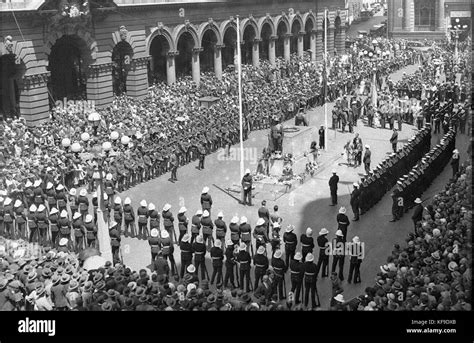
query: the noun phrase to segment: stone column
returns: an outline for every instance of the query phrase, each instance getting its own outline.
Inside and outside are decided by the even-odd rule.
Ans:
[[[147,95],[148,85],[147,65],[150,58],[149,56],[144,57],[136,58],[132,60],[131,67],[126,79],[126,90],[127,96],[137,99],[143,99]]]
[[[329,56],[334,56],[334,35],[335,31],[334,27],[329,27],[327,31],[328,35],[327,40],[327,49]]]
[[[23,85],[20,88],[20,99],[19,104],[21,117],[25,118],[27,126],[33,126],[41,124],[41,123],[49,120],[49,102],[47,84],[50,75],[49,71],[37,74],[29,75],[25,75],[22,81]]]
[[[275,66],[276,60],[276,54],[275,47],[275,43],[278,38],[277,36],[271,36],[269,40],[269,61],[272,66]]]
[[[438,31],[444,31],[445,29],[445,0],[437,0],[437,9],[436,7],[437,13],[437,24],[436,26]]]
[[[338,54],[341,55],[345,53],[345,37],[346,31],[345,26],[342,26],[337,30],[336,35],[336,49]]]
[[[198,86],[200,82],[200,60],[199,55],[203,50],[203,48],[193,48],[192,65],[192,74],[193,80]]]
[[[317,30],[316,33],[316,61],[321,61],[323,60],[323,56],[324,44],[322,38],[323,40],[323,31],[321,30]]]
[[[105,63],[101,64],[94,64],[89,66],[87,81],[87,101],[93,101],[95,106],[99,108],[105,107],[111,103],[113,99],[112,67],[112,63]],[[145,79],[146,77],[146,70],[145,72]]]
[[[414,0],[404,0],[403,17],[404,18],[403,25],[403,29],[406,31],[414,32]]]
[[[287,61],[291,60],[290,59],[290,40],[291,34],[285,34],[284,37],[284,59]]]
[[[302,31],[298,33],[297,49],[297,53],[298,57],[303,57],[304,51],[304,34],[305,36],[306,32]]]
[[[252,62],[253,66],[258,67],[259,65],[259,42],[262,40],[258,39],[254,39],[252,49]]]
[[[214,69],[215,75],[220,81],[222,78],[222,51],[223,45],[215,45],[214,50]]]
[[[317,38],[317,32],[316,30],[312,30],[309,34],[310,34],[310,43],[311,57],[311,61],[314,62],[317,60],[316,42]]]
[[[166,68],[167,68],[166,72],[167,76],[167,84],[169,85],[173,84],[176,80],[175,55],[176,56],[180,53],[177,51],[169,51],[167,54],[167,59]]]

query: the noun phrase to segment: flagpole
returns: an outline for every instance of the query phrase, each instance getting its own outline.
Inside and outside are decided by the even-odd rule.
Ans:
[[[324,71],[326,80],[325,84],[324,97],[325,95],[324,103],[325,125],[325,150],[327,151],[328,147],[327,142],[328,137],[327,130],[328,125],[327,114],[327,85],[328,81],[327,64],[327,19],[326,21],[327,15],[327,9],[325,9],[324,12],[324,25],[325,29],[324,50]]]
[[[238,96],[239,106],[238,104],[239,112],[239,118],[240,140],[240,179],[242,180],[244,173],[244,157],[243,134],[243,125],[242,102],[242,95],[241,72],[241,58],[240,35],[240,25],[239,16],[237,15],[237,56],[237,60],[238,82]]]

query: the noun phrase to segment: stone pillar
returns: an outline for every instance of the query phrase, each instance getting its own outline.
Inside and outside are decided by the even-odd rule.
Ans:
[[[126,90],[127,96],[140,100],[144,98],[147,94],[148,88],[148,82],[147,67],[150,56],[143,57],[132,59],[131,67],[126,79]]]
[[[275,43],[278,38],[277,36],[271,36],[269,40],[269,61],[272,66],[275,66],[276,60],[276,58]]]
[[[313,30],[309,33],[310,35],[310,43],[311,57],[311,61],[314,62],[317,60],[316,39],[317,41],[317,31]]]
[[[298,33],[297,49],[297,53],[298,57],[303,57],[304,51],[304,35],[307,33],[303,31]]]
[[[193,48],[192,65],[192,74],[193,80],[198,86],[200,82],[200,60],[199,55],[203,50],[203,48]]]
[[[323,31],[321,30],[317,30],[316,33],[316,61],[322,61],[323,59],[323,52],[324,48],[323,37]]]
[[[215,75],[220,81],[222,78],[222,51],[223,45],[215,45],[214,50],[214,69]]]
[[[101,64],[94,64],[89,66],[87,82],[87,101],[93,101],[96,108],[100,108],[104,107],[108,105],[112,102],[113,98],[112,68],[112,63],[105,63]],[[145,70],[145,81],[146,79],[146,68]]]
[[[290,40],[291,34],[285,34],[284,37],[284,59],[287,61],[291,60],[290,59]]]
[[[414,32],[414,0],[404,0],[403,15],[404,20],[403,23],[403,29],[406,31]]]
[[[445,29],[445,0],[437,0],[437,9],[436,7],[437,15],[437,24],[436,26],[437,30],[442,31],[446,30]]]
[[[254,39],[252,49],[252,65],[256,67],[260,66],[259,65],[259,42],[262,40],[258,39]]]
[[[167,84],[169,85],[173,84],[176,80],[175,55],[176,56],[180,53],[177,51],[171,51],[167,53],[167,61],[166,65],[167,71],[166,69],[167,79]]]
[[[335,31],[334,27],[329,27],[327,31],[328,35],[327,40],[327,49],[329,56],[334,56],[334,47],[335,49],[334,42],[334,35]]]
[[[43,122],[48,121],[50,116],[49,111],[49,103],[47,83],[51,73],[48,72],[37,74],[24,76],[22,82],[23,86],[20,89],[20,99],[19,104],[21,117],[25,118],[27,126],[33,126],[41,124]]]
[[[341,55],[345,53],[345,39],[346,31],[345,26],[341,26],[336,32],[336,49],[338,54]]]

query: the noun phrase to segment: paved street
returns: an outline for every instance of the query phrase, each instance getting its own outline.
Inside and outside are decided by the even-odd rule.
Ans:
[[[214,202],[212,213],[212,219],[221,209],[225,215],[224,220],[228,223],[233,216],[247,216],[253,228],[256,223],[259,201],[255,201],[253,207],[246,207],[240,204],[234,199],[214,186],[227,187],[235,183],[240,185],[239,161],[223,159],[221,153],[217,152],[205,158],[205,171],[196,170],[197,161],[178,170],[178,182],[174,184],[168,181],[169,174],[140,185],[119,195],[123,198],[129,195],[135,210],[142,198],[155,204],[160,210],[166,202],[170,203],[175,217],[180,206],[186,206],[189,220],[200,206],[199,200],[202,188],[209,185]],[[352,218],[349,203],[350,184],[359,180],[364,171],[363,167],[354,168],[346,166],[341,155],[344,144],[355,135],[328,130],[328,149],[321,154],[320,161],[322,166],[311,180],[275,201],[267,201],[267,208],[272,209],[275,204],[279,205],[284,228],[291,223],[295,226],[298,237],[309,227],[313,227],[314,239],[322,227],[326,227],[329,231],[328,239],[332,240],[337,228],[335,218],[339,208],[330,206],[328,182],[332,168],[336,169],[340,178],[339,197],[339,204],[348,208],[348,216]],[[357,234],[365,244],[366,256],[361,268],[362,284],[350,285],[343,283],[345,299],[349,299],[362,293],[366,286],[371,285],[380,265],[384,263],[394,244],[399,243],[403,244],[407,234],[413,227],[408,213],[401,221],[389,224],[391,209],[391,199],[388,193],[381,201],[358,221],[349,226],[348,240]],[[364,144],[370,144],[372,152],[372,166],[376,166],[391,149],[389,141],[391,130],[365,127],[360,120],[354,131],[359,133]],[[125,263],[134,269],[141,269],[150,264],[150,249],[147,241],[122,237],[122,250]],[[252,132],[244,146],[250,152],[244,166],[255,171],[257,164],[253,157],[258,157],[267,142],[267,131]],[[324,124],[324,107],[318,107],[308,113],[310,124],[313,128],[313,138],[317,141],[317,129]],[[318,288],[323,308],[328,308],[331,289],[330,279],[318,280]],[[433,194],[446,183],[451,174],[449,166],[425,194]],[[412,126],[403,124],[403,129],[399,136],[401,143],[406,142],[417,130]],[[397,80],[404,72],[413,73],[416,67],[410,66],[392,75],[392,79]],[[333,104],[328,104],[327,111],[329,120]],[[179,249],[174,255],[179,266]],[[433,138],[433,145],[440,139],[439,135]],[[468,140],[463,136],[461,142],[465,145]],[[212,269],[209,258],[207,262],[208,270]],[[348,271],[348,262],[346,258],[345,275]],[[458,143],[462,153],[467,150]],[[287,289],[290,282],[287,277]],[[285,125],[293,125],[291,121]]]
[[[353,38],[359,37],[358,36],[358,31],[360,30],[364,30],[368,32],[369,33],[371,28],[372,29],[374,25],[378,25],[382,22],[387,19],[387,18],[388,17],[383,15],[383,10],[380,11],[376,13],[372,17],[365,21],[359,22],[361,23],[353,24],[351,25],[346,32],[346,37]]]

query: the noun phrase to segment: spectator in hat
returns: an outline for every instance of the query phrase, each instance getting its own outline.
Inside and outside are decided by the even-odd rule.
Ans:
[[[459,165],[460,157],[458,149],[454,149],[451,161],[451,163],[453,174],[453,179],[456,178],[459,171]]]
[[[354,215],[353,221],[357,221],[359,220],[360,210],[360,192],[358,183],[353,183],[354,188],[351,194],[350,200],[350,204],[352,208]]]
[[[414,228],[416,231],[417,224],[422,220],[423,214],[423,209],[422,202],[420,198],[416,198],[414,202],[416,204],[413,212],[412,219],[412,220],[414,224]]]

